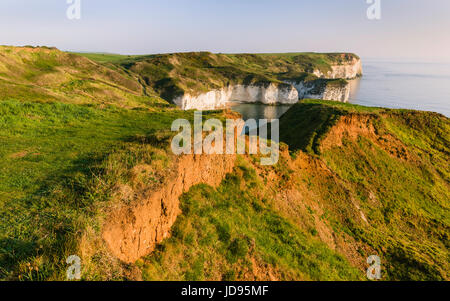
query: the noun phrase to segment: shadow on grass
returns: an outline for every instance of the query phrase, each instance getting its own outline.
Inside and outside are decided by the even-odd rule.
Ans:
[[[319,154],[319,149],[320,141],[329,130],[339,119],[345,112],[335,107],[320,104],[308,103],[298,103],[282,116],[280,120],[280,141],[286,143],[289,147],[290,151],[294,152],[300,150],[312,154]]]

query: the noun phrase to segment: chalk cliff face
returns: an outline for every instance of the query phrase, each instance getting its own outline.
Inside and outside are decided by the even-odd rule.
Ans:
[[[265,104],[293,104],[297,102],[299,98],[298,92],[291,84],[276,84],[272,83],[267,85],[236,85],[223,88],[219,90],[215,90],[195,96],[187,94],[175,98],[173,102],[178,106],[184,110],[196,109],[197,110],[210,110],[225,107],[228,102],[245,102],[254,103],[259,102]]]
[[[314,98],[326,100],[332,100],[344,102],[348,102],[350,97],[350,93],[351,89],[349,84],[348,83],[344,86],[338,87],[329,87],[331,86],[326,87],[322,94],[318,97],[312,97],[310,98]]]
[[[362,63],[360,59],[355,58],[346,63],[333,65],[331,67],[332,70],[327,72],[326,74],[319,70],[314,70],[313,74],[320,79],[315,81],[288,80],[284,82],[292,85],[297,89],[300,99],[306,98],[330,100],[345,102],[349,101],[351,87],[349,82],[343,82],[336,84],[327,84],[322,80],[333,79],[343,79],[350,80],[362,76]]]
[[[353,79],[362,76],[362,63],[361,59],[354,58],[350,61],[346,63],[341,64],[331,65],[331,71],[326,72],[326,74],[319,70],[314,70],[313,74],[320,78],[333,79]]]
[[[343,83],[340,85],[328,85],[325,83],[318,81],[306,82],[298,81],[300,82],[292,81],[285,81],[292,85],[297,89],[300,99],[309,98],[314,99],[331,100],[345,102],[349,101],[350,92],[351,88],[349,83]]]
[[[181,96],[176,97],[173,101],[177,106],[184,110],[196,109],[197,110],[211,110],[225,107],[230,102],[241,102],[271,104],[295,104],[299,99],[308,98],[348,102],[350,94],[350,84],[343,82],[336,84],[328,84],[323,81],[337,79],[353,79],[362,76],[362,64],[360,58],[353,58],[351,60],[331,65],[331,71],[323,72],[317,69],[312,72],[319,80],[305,81],[293,79],[284,81],[285,84],[274,83],[262,85],[255,84],[249,85],[231,85],[220,89],[214,90],[194,96],[187,93]]]

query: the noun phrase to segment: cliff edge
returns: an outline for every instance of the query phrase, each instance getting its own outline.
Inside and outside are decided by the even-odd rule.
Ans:
[[[193,53],[180,53],[146,56],[123,60],[116,63],[142,77],[146,84],[160,94],[161,97],[176,104],[183,109],[198,109],[202,110],[222,108],[229,102],[258,102],[266,104],[294,104],[299,99],[312,97],[322,99],[341,101],[347,101],[350,93],[349,80],[362,76],[362,65],[361,60],[357,55],[346,53],[332,53],[328,54],[312,53],[264,54],[215,54],[207,52],[197,52]]]

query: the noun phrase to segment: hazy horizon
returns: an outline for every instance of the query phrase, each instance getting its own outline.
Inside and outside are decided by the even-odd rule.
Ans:
[[[65,14],[69,5],[65,0],[44,0],[33,3],[23,0],[3,0],[0,4],[0,44],[19,46],[27,45],[53,46],[65,51],[107,53],[134,55],[193,51],[208,51],[216,53],[275,53],[298,52],[353,52],[365,59],[380,59],[442,61],[450,61],[450,2],[443,0],[428,1],[414,0],[381,1],[381,20],[368,20],[366,12],[369,5],[365,0],[348,0],[344,2],[331,0],[312,1],[292,0],[248,0],[244,1],[194,0],[151,1],[131,0],[126,2],[115,0],[81,1],[81,20],[69,20]]]

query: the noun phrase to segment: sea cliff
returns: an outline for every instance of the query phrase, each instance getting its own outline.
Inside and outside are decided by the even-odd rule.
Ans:
[[[298,92],[292,85],[286,84],[276,84],[272,83],[267,85],[238,85],[225,87],[221,89],[214,90],[195,96],[187,94],[174,98],[173,101],[177,106],[184,110],[196,109],[199,110],[210,110],[224,107],[231,102],[242,102],[271,104],[293,104],[297,102],[299,98]]]
[[[230,102],[257,102],[267,104],[292,104],[303,98],[314,98],[339,101],[348,101],[350,90],[348,81],[362,75],[362,66],[360,57],[350,53],[297,53],[275,54],[215,54],[207,52],[193,52],[156,55],[144,57],[122,62],[122,66],[140,76],[145,84],[165,99],[185,110],[193,109],[206,110],[221,108]]]

